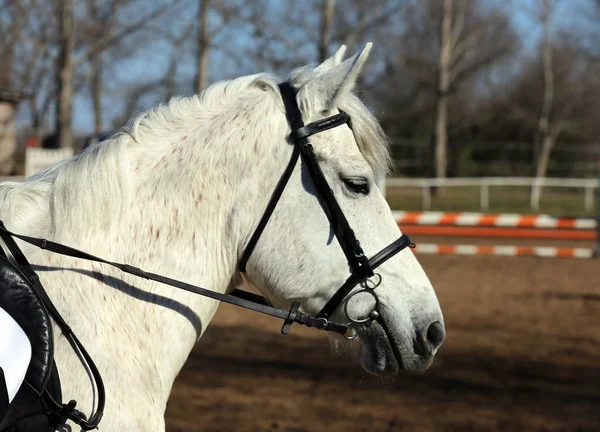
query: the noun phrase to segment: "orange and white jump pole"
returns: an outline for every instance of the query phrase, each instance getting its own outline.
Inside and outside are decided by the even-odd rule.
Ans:
[[[417,254],[438,254],[461,255],[483,255],[506,256],[526,256],[549,257],[580,258],[589,258],[593,256],[594,252],[592,248],[569,248],[547,247],[510,246],[500,245],[496,246],[486,245],[437,244],[418,243],[413,251]]]

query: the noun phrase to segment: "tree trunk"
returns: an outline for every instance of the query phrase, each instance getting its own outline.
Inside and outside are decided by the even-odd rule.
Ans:
[[[57,85],[58,91],[56,109],[56,126],[58,146],[62,148],[72,147],[72,110],[73,88],[73,61],[72,57],[74,44],[73,5],[72,0],[62,0],[58,2],[59,20],[59,41],[60,45],[59,50],[57,78]]]
[[[92,51],[90,57],[90,67],[92,73],[90,83],[90,92],[92,100],[92,104],[94,119],[94,132],[97,138],[103,133],[102,104],[103,72],[103,55],[102,51]],[[99,0],[92,0],[90,3],[90,12],[93,25],[90,35],[94,41],[101,40],[105,32],[112,33],[112,17],[115,10],[111,10],[111,15],[101,15],[99,7]]]
[[[448,93],[450,85],[450,72],[452,52],[452,47],[451,32],[452,22],[453,0],[443,0],[440,30],[440,50],[438,66],[438,96],[436,114],[436,126],[435,173],[437,178],[445,178],[447,171],[448,136],[447,135],[448,113]]]
[[[552,107],[554,94],[554,81],[553,68],[552,47],[550,35],[550,30],[551,0],[544,0],[542,14],[543,37],[542,42],[542,49],[544,80],[544,92],[541,112],[538,124],[538,135],[541,142],[541,146],[536,165],[536,179],[538,180],[546,177],[550,155],[555,143],[555,138],[551,135],[550,128],[550,115]],[[531,197],[531,202],[534,210],[538,210],[539,198],[541,195],[542,187],[538,181],[532,188]]]
[[[103,133],[102,104],[102,89],[103,85],[102,54],[100,53],[93,56],[91,60],[91,66],[93,70],[91,81],[91,92],[94,116],[94,127],[95,135],[98,136]]]
[[[208,30],[208,16],[210,0],[199,0],[198,9],[198,22],[199,26],[197,40],[197,69],[195,83],[195,93],[201,93],[206,87],[206,80],[208,65],[209,39]]]
[[[435,164],[435,174],[437,178],[446,178],[447,162],[447,150],[448,146],[447,127],[447,111],[448,99],[447,95],[440,95],[437,102],[436,121],[436,141]]]
[[[331,40],[332,27],[333,21],[335,4],[335,0],[323,0],[321,22],[321,36],[319,44],[319,62],[323,62],[328,58],[329,48]]]
[[[542,181],[541,180],[546,177],[547,170],[551,153],[555,143],[555,138],[549,134],[543,138],[541,151],[537,162],[536,173],[536,180]],[[540,183],[536,182],[533,187],[531,198],[531,205],[533,210],[538,211],[539,209],[539,203],[542,191],[542,187]]]
[[[0,175],[12,175],[15,165],[15,152],[17,147],[16,112],[16,104],[0,101]]]

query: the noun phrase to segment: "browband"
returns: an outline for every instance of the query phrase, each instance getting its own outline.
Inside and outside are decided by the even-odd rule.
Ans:
[[[295,130],[290,133],[289,138],[292,142],[297,142],[309,137],[320,132],[334,128],[350,122],[350,116],[344,112],[340,112],[339,114],[314,122]]]

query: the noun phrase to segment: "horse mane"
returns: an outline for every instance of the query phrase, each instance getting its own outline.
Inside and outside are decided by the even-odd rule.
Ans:
[[[20,183],[16,182],[4,184],[0,188],[0,217],[17,223],[17,227],[26,220],[43,220],[39,234],[58,231],[64,232],[88,226],[108,231],[128,204],[130,161],[130,151],[140,151],[148,155],[166,143],[173,142],[173,134],[181,134],[192,124],[198,124],[229,109],[240,109],[240,101],[247,96],[254,107],[269,94],[273,95],[273,109],[285,110],[277,89],[278,78],[270,74],[263,73],[221,82],[212,85],[199,95],[188,97],[175,97],[146,111],[134,115],[126,126],[109,139],[91,146],[72,158],[60,162]],[[360,151],[374,171],[387,172],[390,161],[388,141],[378,122],[365,105],[353,94],[347,94],[337,100],[337,107],[351,116],[352,128]],[[292,83],[297,87],[301,86],[309,76],[310,68],[297,69],[292,75]],[[309,101],[318,99],[317,95],[309,95],[307,109],[319,109]],[[7,196],[19,194],[19,199],[7,200]],[[247,93],[249,89],[255,89],[254,96]],[[265,92],[266,86],[273,90]],[[28,227],[37,225],[28,222]]]
[[[231,95],[236,95],[254,86],[268,86],[276,90],[279,81],[274,75],[263,73],[238,78],[234,80],[220,82],[212,85],[201,94],[188,97],[174,97],[166,104],[161,104],[131,119],[128,128],[128,133],[137,141],[137,137],[142,134],[143,129],[154,131],[157,125],[163,130],[189,116],[201,117],[203,110],[219,110],[231,100]],[[342,96],[337,102],[338,108],[351,116],[352,127],[360,152],[374,171],[388,173],[391,165],[391,159],[389,149],[389,140],[375,117],[364,103],[354,94],[350,93]],[[291,81],[297,89],[309,79],[314,67],[303,67],[293,71]],[[319,109],[320,95],[304,95],[308,99],[302,104],[303,108],[313,112]],[[277,91],[277,99],[280,99]],[[283,102],[281,106],[283,111]]]

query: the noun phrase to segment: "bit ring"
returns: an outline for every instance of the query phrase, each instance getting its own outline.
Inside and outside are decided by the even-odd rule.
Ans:
[[[344,312],[346,316],[352,323],[357,324],[361,324],[366,323],[373,320],[372,315],[373,311],[378,313],[379,305],[379,299],[373,290],[368,288],[364,288],[354,292],[349,296],[347,298],[344,305]],[[348,309],[348,305],[351,299],[360,294],[367,294],[372,296],[375,301],[375,305],[367,315],[366,318],[354,318],[349,314]]]

